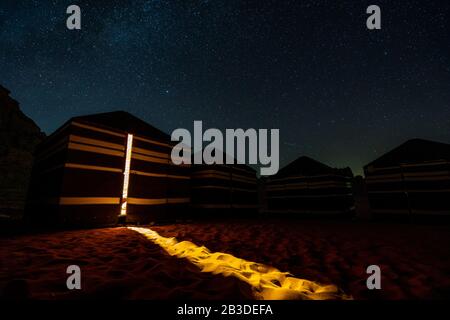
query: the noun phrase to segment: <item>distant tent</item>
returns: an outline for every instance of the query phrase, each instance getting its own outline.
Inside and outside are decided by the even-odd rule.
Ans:
[[[285,167],[279,170],[277,174],[267,179],[266,186],[267,208],[268,212],[289,213],[300,215],[320,216],[327,215],[343,215],[353,213],[354,209],[354,202],[351,181],[353,175],[350,168],[340,169],[332,168],[308,157],[303,156],[290,163]]]
[[[37,149],[27,207],[28,216],[35,220],[52,222],[67,225],[104,225],[117,223],[119,215],[126,217],[126,222],[143,223],[173,217],[174,213],[181,214],[190,201],[190,178],[189,167],[185,165],[177,166],[171,163],[170,153],[173,145],[168,135],[127,112],[119,111],[72,118],[65,124],[46,139]]]
[[[406,142],[375,160],[364,167],[371,211],[374,216],[411,216],[450,215],[450,144],[418,139],[414,139]]]
[[[258,186],[257,182],[256,171],[247,165],[241,164],[227,164],[201,165],[193,164],[192,168],[191,185],[192,215],[204,218],[237,217],[250,216],[258,212]]]

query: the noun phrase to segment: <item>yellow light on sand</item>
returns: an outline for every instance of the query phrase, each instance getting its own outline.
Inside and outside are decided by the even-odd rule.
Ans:
[[[156,232],[148,228],[127,227],[141,234],[164,249],[169,255],[184,258],[200,268],[201,272],[208,272],[214,274],[220,274],[226,276],[233,276],[251,285],[254,298],[260,300],[288,300],[299,299],[304,300],[351,299],[351,296],[346,295],[339,290],[335,285],[322,285],[312,281],[291,277],[289,273],[280,271],[273,267],[241,259],[229,254],[218,252],[211,252],[204,246],[200,247],[189,241],[183,241],[179,242],[174,238],[166,238],[161,236]]]
[[[131,161],[131,157],[133,140],[133,135],[129,133],[127,139],[126,156],[124,172],[124,179],[122,196],[120,217],[121,216],[125,216],[127,211],[127,200],[128,194],[129,178]]]

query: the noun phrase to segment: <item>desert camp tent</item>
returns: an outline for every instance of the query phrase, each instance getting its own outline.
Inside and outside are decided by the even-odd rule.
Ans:
[[[255,170],[243,164],[203,165],[197,165],[193,164],[191,181],[192,189],[191,193],[192,203],[192,215],[205,218],[217,218],[222,216],[231,217],[241,217],[251,215],[256,213],[258,209],[257,179]]]
[[[117,223],[119,216],[128,222],[137,223],[145,223],[156,220],[170,218],[176,213],[181,214],[190,201],[190,174],[187,165],[177,166],[172,163],[170,157],[172,144],[168,135],[127,112],[119,111],[76,117],[71,119],[51,135],[38,147],[28,199],[27,214],[33,220],[69,225],[104,225]]]
[[[354,210],[354,202],[351,181],[353,175],[350,168],[340,169],[332,168],[308,157],[303,156],[292,162],[283,168],[275,175],[267,179],[266,186],[267,209],[269,212],[284,213],[284,214],[291,213],[298,216],[316,216],[333,215],[341,216],[352,214]]]
[[[443,143],[419,139],[414,139],[406,142],[375,160],[364,167],[368,191],[371,212],[376,217],[391,216],[416,217],[420,216],[443,215],[450,216],[450,145]]]

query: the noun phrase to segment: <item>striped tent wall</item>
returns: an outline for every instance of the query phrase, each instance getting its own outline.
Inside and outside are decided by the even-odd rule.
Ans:
[[[269,180],[266,189],[268,200],[268,210],[275,212],[322,215],[336,215],[353,212],[354,208],[354,201],[352,191],[352,186],[351,177],[332,174],[327,175],[305,176],[295,176]]]
[[[146,223],[157,220],[170,220],[178,218],[184,218],[187,208],[190,203],[190,177],[189,166],[185,165],[174,165],[170,157],[172,148],[172,144],[168,141],[163,141],[141,137],[136,135],[133,140],[130,174],[127,217],[127,222],[136,223]]]
[[[66,158],[68,142],[68,125],[65,125],[42,142],[36,149],[34,156],[34,161],[29,186],[25,208],[25,219],[43,224],[51,224],[58,222],[58,206],[60,191],[63,181],[64,165]]]
[[[98,127],[77,122],[69,122],[46,140],[37,150],[35,163],[33,171],[28,210],[40,212],[30,212],[34,219],[42,219],[59,224],[78,225],[112,224],[116,222],[120,207],[121,195],[123,183],[123,173],[126,135],[117,131]]]
[[[225,212],[226,216],[245,214],[250,215],[256,213],[258,209],[257,183],[256,172],[252,169],[244,165],[193,165],[192,170],[191,185],[193,216],[198,217],[218,218],[222,216],[220,212]]]
[[[246,216],[258,213],[259,209],[258,186],[258,181],[255,170],[247,166],[237,164],[232,166],[231,172],[232,188],[232,198],[232,207],[236,212],[237,214],[241,214]]]
[[[371,212],[374,217],[383,217],[412,218],[436,216],[450,216],[450,145],[437,142],[419,139],[414,139],[406,142],[377,159],[364,167],[370,207]]]
[[[327,215],[336,216],[340,216],[349,215],[354,213],[354,200],[352,186],[352,180],[353,176],[350,169],[335,169],[307,157],[300,157],[279,171],[277,175],[268,178],[265,184],[265,196],[267,204],[266,210],[270,213],[288,214],[292,217],[299,216],[323,216]]]
[[[170,158],[171,147],[169,139],[149,137],[139,134],[132,134],[131,141],[127,196],[123,197],[127,149],[130,143],[130,132],[74,118],[46,139],[37,149],[28,200],[27,215],[33,220],[68,225],[103,225],[116,224],[126,202],[126,221],[133,223],[147,223],[151,221],[169,219],[185,213],[190,200],[190,178],[189,167],[172,165]]]

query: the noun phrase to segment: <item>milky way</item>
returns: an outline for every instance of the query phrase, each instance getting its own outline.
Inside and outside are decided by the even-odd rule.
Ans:
[[[131,112],[167,132],[179,127],[191,128],[194,120],[203,120],[207,127],[230,128],[280,128],[281,165],[301,155],[308,155],[333,166],[350,166],[359,174],[362,166],[409,138],[418,137],[450,142],[450,30],[448,1],[269,1],[262,0],[186,1],[76,1],[82,12],[82,30],[69,31],[66,27],[66,8],[74,1],[16,1],[2,0],[0,4],[0,83],[10,89],[26,114],[33,118],[49,134],[71,116],[122,109]],[[375,2],[382,9],[382,30],[369,31],[366,27],[366,7]]]

